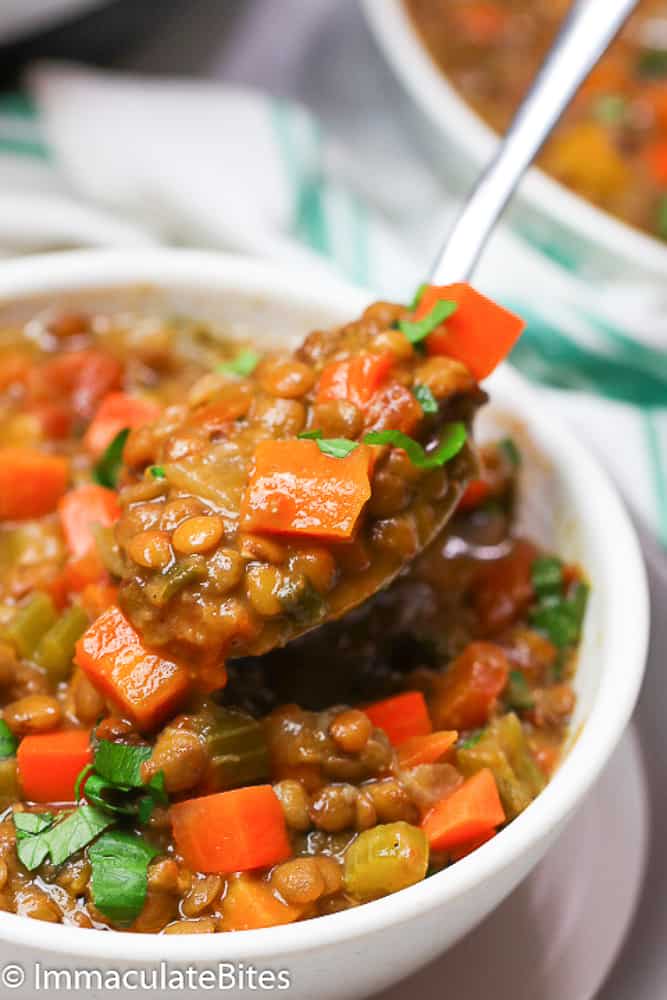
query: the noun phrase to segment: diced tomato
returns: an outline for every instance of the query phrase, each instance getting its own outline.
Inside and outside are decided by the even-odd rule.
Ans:
[[[419,691],[409,691],[375,703],[365,708],[364,711],[374,725],[384,731],[392,745],[399,746],[408,740],[429,734],[433,729],[423,694]]]
[[[478,641],[470,643],[435,682],[431,703],[431,711],[437,728],[462,730],[473,729],[485,724],[488,720],[498,697],[507,684],[510,667],[504,649],[492,643]]]
[[[95,547],[95,538],[90,526],[97,524],[106,527],[112,526],[121,514],[117,496],[113,491],[95,484],[85,484],[65,494],[59,505],[59,510],[63,531],[68,549],[74,560],[82,557]]]
[[[160,407],[155,403],[120,392],[107,394],[102,400],[84,437],[84,443],[88,451],[95,457],[100,456],[112,442],[119,432],[127,428],[132,429],[142,426],[157,419],[161,411]]]

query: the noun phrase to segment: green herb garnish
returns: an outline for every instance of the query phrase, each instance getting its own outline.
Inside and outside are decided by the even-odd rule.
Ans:
[[[415,292],[412,300],[408,308],[413,312],[418,306],[424,293],[428,287],[428,283],[423,283],[418,286]]]
[[[94,763],[83,770],[77,779],[76,790],[77,798],[82,792],[86,799],[100,809],[115,815],[137,816],[141,824],[147,821],[156,805],[164,805],[168,802],[164,782],[164,777],[161,772],[152,777],[148,783],[144,783],[141,774],[142,765],[151,755],[151,748],[147,746],[134,746],[102,740],[96,746]]]
[[[561,649],[567,646],[574,645],[579,641],[587,604],[589,589],[587,584],[579,582],[571,589],[569,596],[562,598],[546,598],[535,608],[530,613],[531,624],[545,633],[553,644]]]
[[[0,759],[3,759],[15,756],[18,743],[16,738],[4,720],[0,720]]]
[[[250,349],[240,351],[233,360],[217,365],[216,371],[225,374],[232,374],[244,377],[250,376],[255,370],[261,359],[261,355]]]
[[[645,78],[658,78],[667,75],[667,49],[645,49],[639,57],[637,68],[640,75]]]
[[[130,428],[125,428],[116,435],[95,466],[93,472],[93,478],[96,483],[110,489],[116,489],[122,464],[123,450],[130,432]]]
[[[302,431],[298,436],[299,439],[311,440],[315,440],[321,452],[330,457],[339,458],[345,458],[358,447],[358,442],[343,438],[336,438],[324,439],[321,430]]]
[[[89,848],[88,855],[92,868],[91,882],[93,902],[100,911],[111,920],[119,924],[131,923],[142,910],[147,895],[147,868],[159,851],[138,836],[119,830],[113,830],[104,834]]]
[[[153,465],[148,467],[147,471],[150,476],[154,479],[159,480],[166,478],[166,474],[163,466]]]
[[[54,865],[62,864],[66,859],[87,845],[114,822],[114,817],[90,805],[83,805],[56,822],[50,813],[36,814],[14,813],[14,822],[17,833],[17,853],[20,861],[30,870],[34,870],[49,857]],[[28,815],[37,818],[28,820]]]
[[[430,414],[438,412],[438,403],[429,387],[423,384],[416,384],[413,390],[413,394],[419,403],[422,409],[425,414]]]
[[[458,303],[448,300],[439,300],[425,317],[417,321],[409,321],[405,320],[399,321],[399,328],[413,345],[422,341],[456,311],[458,307]]]
[[[561,595],[563,583],[563,568],[561,560],[555,557],[543,556],[534,560],[531,569],[531,577],[534,590],[539,599]]]
[[[510,707],[519,710],[528,710],[534,706],[534,699],[527,681],[524,675],[521,671],[515,670],[510,672],[506,694],[506,700]]]
[[[456,422],[447,426],[442,432],[438,446],[434,451],[427,453],[419,442],[399,431],[393,430],[384,430],[371,432],[365,435],[363,439],[365,444],[385,445],[389,444],[403,449],[407,453],[412,464],[419,468],[426,469],[431,469],[440,467],[457,455],[463,447],[467,438],[467,432],[465,426],[462,422]]]
[[[513,439],[509,437],[506,437],[498,442],[498,446],[503,452],[511,464],[516,468],[520,467],[522,459],[520,451]]]
[[[614,94],[606,94],[598,97],[595,101],[592,109],[594,117],[602,124],[609,126],[619,124],[623,121],[627,110],[627,101],[623,96]]]

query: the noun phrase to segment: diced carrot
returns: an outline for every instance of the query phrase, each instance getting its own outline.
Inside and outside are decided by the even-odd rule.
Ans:
[[[372,450],[362,444],[344,458],[334,458],[322,453],[314,440],[274,440],[259,442],[255,452],[254,466],[241,507],[241,528],[246,531],[301,535],[332,539],[349,539],[353,534],[360,515],[371,493],[369,480],[372,460]]]
[[[509,676],[509,662],[503,648],[491,643],[478,641],[470,643],[435,682],[431,702],[431,710],[436,726],[440,728],[463,730],[479,727],[487,722],[498,697],[505,687]]]
[[[644,87],[642,90],[642,100],[648,101],[657,125],[667,132],[667,89],[662,82],[652,87]]]
[[[118,595],[118,588],[112,584],[95,582],[86,584],[81,591],[80,598],[81,603],[84,609],[93,621],[106,611],[113,604],[117,603]]]
[[[36,367],[31,371],[29,383],[29,401],[42,400],[51,401],[55,398],[64,397],[68,402],[73,413],[81,419],[90,419],[103,396],[120,386],[122,366],[114,357],[103,351],[95,349],[86,349],[60,354],[42,365]]]
[[[9,350],[11,351],[3,351],[0,355],[0,390],[4,390],[13,384],[25,382],[28,377],[31,365],[31,358],[29,352]]]
[[[21,520],[39,517],[54,511],[67,486],[69,474],[69,463],[65,458],[46,454],[33,449],[20,447],[0,447],[0,520]]]
[[[365,708],[364,711],[374,725],[384,731],[392,745],[398,746],[413,738],[426,736],[432,732],[432,725],[424,697],[421,691],[409,691],[375,703]]]
[[[463,511],[475,509],[479,506],[488,498],[490,491],[490,487],[489,483],[482,479],[471,480],[468,485],[458,505],[458,509]]]
[[[363,354],[347,359],[330,363],[323,369],[320,378],[316,400],[317,404],[333,400],[346,400],[358,408],[363,410],[385,381],[395,361],[394,355],[388,351],[381,354]]]
[[[116,494],[111,490],[95,484],[85,484],[65,494],[59,504],[60,519],[67,546],[72,557],[76,559],[83,556],[95,547],[95,538],[91,530],[91,525],[98,524],[108,528],[120,517],[120,508]]]
[[[408,388],[397,382],[392,382],[375,393],[367,405],[365,413],[365,427],[366,431],[390,429],[411,435],[421,420],[423,415],[421,407],[416,398]]]
[[[153,729],[176,708],[190,688],[190,677],[187,667],[145,647],[139,635],[117,606],[112,606],[95,621],[76,644],[75,661],[85,672],[94,686],[123,712],[132,719],[141,731]]]
[[[667,186],[667,139],[660,139],[645,146],[643,153],[644,159],[655,181],[660,185]]]
[[[484,768],[467,780],[460,788],[438,803],[427,813],[421,825],[429,840],[432,850],[446,850],[466,844],[488,834],[505,821],[505,815],[500,799],[494,777],[490,769]]]
[[[426,339],[427,352],[431,355],[445,355],[461,361],[478,381],[487,377],[507,355],[519,337],[525,325],[521,319],[478,292],[468,284],[461,283],[448,286],[429,286],[424,292],[415,313],[415,320],[422,319],[430,313],[436,303],[441,299],[456,302],[457,310]]]
[[[150,401],[128,395],[122,392],[115,392],[107,395],[102,400],[84,437],[84,445],[92,455],[98,457],[105,451],[119,432],[127,428],[133,429],[144,425],[157,419],[161,411],[158,405]]]
[[[47,438],[53,440],[60,440],[69,436],[72,431],[74,419],[72,411],[68,403],[55,401],[51,402],[45,401],[27,405],[27,410],[38,422],[43,435]]]
[[[448,753],[458,738],[457,731],[442,730],[429,733],[425,735],[412,737],[401,743],[398,749],[398,757],[401,768],[409,768],[424,764],[435,763]]]
[[[271,785],[262,785],[242,788],[191,799],[172,805],[170,812],[176,845],[186,864],[194,871],[220,874],[245,871],[266,867],[282,862],[290,856],[291,850],[282,806]]]
[[[24,800],[44,803],[73,802],[75,798],[75,783],[79,774],[93,759],[89,732],[75,729],[24,736],[19,745],[17,755],[18,776]]]
[[[249,930],[288,924],[298,919],[303,912],[303,908],[284,902],[275,895],[270,886],[256,877],[245,875],[239,875],[229,881],[222,908],[221,929],[227,931]]]
[[[490,831],[465,844],[451,848],[449,852],[450,859],[456,862],[471,853],[495,836],[495,831]]]

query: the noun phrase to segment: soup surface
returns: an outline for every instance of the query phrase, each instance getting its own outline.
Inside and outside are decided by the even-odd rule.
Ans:
[[[313,333],[295,356],[262,356],[189,319],[47,313],[0,334],[0,909],[56,923],[144,932],[201,933],[273,926],[345,909],[412,885],[470,853],[530,805],[558,764],[575,700],[571,684],[588,589],[580,572],[512,531],[519,453],[509,438],[484,447],[478,472],[467,439],[471,415],[483,396],[476,383],[517,334],[515,320],[469,291],[430,289],[410,308],[377,304],[342,330]],[[448,494],[457,505],[455,516],[388,589],[338,620],[331,620],[330,596],[344,582],[351,587],[389,553],[412,556],[428,533],[433,505]],[[260,453],[276,443],[303,450],[276,492],[282,502],[256,509],[271,522],[252,522]],[[461,328],[469,345],[482,315],[487,356],[478,346],[465,362],[455,355]],[[266,622],[280,622],[271,634],[274,647],[223,641],[231,630],[235,636],[266,634]],[[321,625],[284,646],[299,615]],[[334,493],[318,491],[319,462],[324,458]],[[304,466],[317,485],[302,498],[298,492]],[[367,434],[385,430],[402,437],[366,440]],[[363,499],[348,501],[357,482],[364,483]],[[307,507],[306,530],[292,519]]]
[[[663,0],[641,0],[635,14],[580,90],[541,156],[539,163],[549,174],[598,206],[654,236],[667,241],[667,3]],[[571,0],[405,0],[408,10],[433,59],[470,104],[497,132],[504,133],[571,5]]]

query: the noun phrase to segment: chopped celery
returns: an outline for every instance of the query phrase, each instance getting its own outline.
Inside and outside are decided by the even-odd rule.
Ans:
[[[4,810],[8,806],[18,801],[21,797],[18,782],[16,757],[8,757],[0,760],[0,810]]]
[[[555,557],[541,556],[534,560],[531,569],[532,584],[535,592],[540,599],[560,595],[562,591],[563,579],[563,569],[561,560]]]
[[[158,607],[162,607],[176,594],[190,583],[203,579],[206,574],[206,563],[202,556],[193,555],[176,563],[165,572],[155,577],[147,586],[147,594],[151,603]]]
[[[210,762],[205,779],[206,789],[212,791],[225,790],[263,781],[269,777],[270,770],[269,755],[262,724],[246,713],[218,706],[211,706],[195,718],[195,728],[205,739]]]
[[[527,710],[532,708],[534,704],[534,700],[529,685],[524,675],[521,671],[515,670],[510,672],[507,688],[505,694],[505,700],[510,707],[519,710]]]
[[[526,808],[544,786],[545,779],[534,759],[525,737],[520,721],[514,713],[509,713],[492,722],[483,733],[482,737],[474,746],[459,748],[457,752],[457,766],[467,778],[487,766],[493,772],[508,819],[513,819]]]
[[[53,602],[50,596],[43,592],[37,591],[31,597],[28,602],[18,609],[13,619],[4,630],[2,638],[14,646],[19,655],[25,658],[30,658],[33,654],[44,634],[55,624],[57,616]]]
[[[68,678],[71,669],[76,643],[88,626],[89,622],[88,617],[82,608],[75,605],[63,613],[54,624],[43,636],[34,653],[34,661],[45,670],[54,685]]]
[[[427,872],[429,860],[429,849],[427,837],[422,830],[403,821],[377,826],[361,833],[346,851],[344,862],[344,880],[346,891],[360,900],[369,900],[394,892],[423,880]]]

